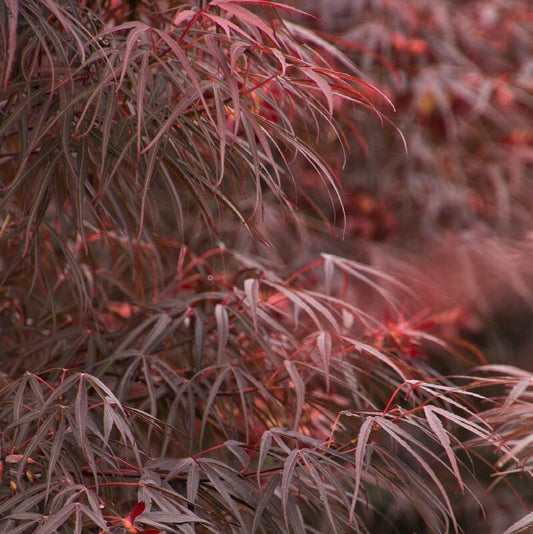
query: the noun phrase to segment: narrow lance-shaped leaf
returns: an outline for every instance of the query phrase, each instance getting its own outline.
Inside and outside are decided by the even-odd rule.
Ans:
[[[88,386],[84,374],[80,374],[79,378],[78,387],[75,403],[75,416],[78,433],[80,441],[80,446],[87,461],[88,461],[97,485],[98,483],[98,471],[92,448],[88,445],[87,434],[88,412],[88,405],[87,390]]]
[[[259,500],[255,508],[254,513],[254,518],[252,526],[252,530],[251,534],[255,534],[259,525],[264,523],[261,520],[263,512],[267,508],[280,484],[280,477],[279,473],[275,473],[270,479],[267,484],[266,488],[262,488]]]
[[[246,279],[244,283],[244,287],[245,291],[249,304],[253,322],[254,330],[257,334],[257,308],[259,297],[259,282],[255,279]]]
[[[324,482],[314,465],[315,460],[311,457],[301,452],[301,457],[307,468],[312,478],[319,493],[320,501],[323,506],[330,525],[330,532],[337,534],[337,530],[333,516],[332,511],[327,492],[325,488]]]
[[[46,502],[50,494],[52,481],[54,480],[53,474],[54,475],[56,466],[60,460],[65,439],[66,427],[64,414],[62,408],[60,412],[57,416],[58,424],[55,433],[53,442],[50,450],[48,471],[49,473],[46,483]]]
[[[283,468],[281,486],[281,498],[286,527],[289,532],[288,510],[289,504],[289,496],[291,483],[294,476],[300,453],[298,449],[292,449],[289,453],[283,464]]]
[[[204,435],[209,418],[216,416],[213,409],[214,403],[219,392],[220,388],[230,372],[230,368],[226,367],[219,368],[218,366],[216,379],[210,387],[209,394],[205,405],[200,432],[200,445],[203,441]]]
[[[322,92],[327,101],[329,115],[332,116],[333,114],[334,99],[333,98],[333,92],[328,81],[315,70],[312,68],[301,68],[300,70],[308,77],[315,82],[320,91]]]
[[[196,462],[192,462],[189,469],[186,486],[187,490],[187,499],[192,502],[195,503],[197,499],[199,487],[200,479],[200,468]]]
[[[452,468],[454,474],[462,492],[464,492],[464,484],[460,473],[455,454],[451,447],[449,437],[439,418],[434,414],[433,407],[426,405],[423,409],[427,420],[432,430],[444,449]]]
[[[217,325],[218,341],[217,358],[217,362],[220,363],[223,361],[224,351],[227,345],[229,337],[229,320],[227,312],[226,307],[221,304],[217,304],[215,307],[215,316]]]
[[[5,91],[7,89],[15,58],[17,39],[17,27],[19,4],[19,0],[6,0],[6,4],[8,11],[8,52],[7,63],[5,67],[3,79],[3,87]]]
[[[458,532],[458,527],[456,518],[448,495],[441,481],[438,477],[435,471],[428,463],[404,438],[410,437],[406,432],[399,427],[395,425],[390,421],[382,417],[376,417],[376,421],[380,426],[390,437],[404,448],[409,454],[413,456],[421,467],[431,479],[439,491],[439,493],[443,500],[446,509],[453,523],[455,532]]]
[[[158,344],[161,343],[163,338],[170,334],[168,330],[169,325],[172,321],[171,317],[165,314],[161,314],[157,319],[153,327],[148,333],[142,345],[140,350],[144,353],[148,353],[157,349]]]
[[[78,506],[78,503],[71,503],[62,508],[58,513],[52,515],[45,519],[41,525],[34,532],[34,534],[55,534],[59,528],[69,521],[70,518],[75,511]]]
[[[249,27],[256,34],[255,39],[260,39],[260,37],[256,30],[259,30],[269,37],[276,46],[280,46],[272,28],[261,18],[250,11],[236,4],[240,3],[233,0],[213,0],[210,5],[219,7],[228,13],[236,17],[241,23]]]
[[[329,392],[330,388],[330,365],[332,344],[331,335],[327,332],[320,332],[317,337],[317,346],[321,357],[324,370],[325,377],[326,383],[326,391]]]
[[[293,361],[285,360],[284,363],[286,369],[293,383],[294,388],[296,396],[296,409],[295,411],[293,428],[297,431],[299,424],[302,414],[305,398],[305,385]]]
[[[204,321],[201,315],[197,309],[195,309],[194,332],[194,362],[196,371],[200,369],[202,364],[202,360],[204,355],[205,333]]]
[[[529,531],[529,527],[533,524],[533,512],[530,512],[522,518],[514,523],[509,527],[505,530],[503,534],[525,534]]]
[[[272,441],[272,435],[270,431],[264,431],[261,437],[259,451],[259,455],[257,467],[257,484],[259,488],[261,485],[261,472],[265,461],[270,450],[271,445]]]
[[[357,443],[355,453],[355,476],[353,493],[349,516],[349,523],[352,524],[354,520],[355,507],[356,507],[360,484],[364,466],[364,461],[366,453],[366,449],[373,426],[374,422],[374,417],[366,417],[365,420],[361,426],[357,438]]]

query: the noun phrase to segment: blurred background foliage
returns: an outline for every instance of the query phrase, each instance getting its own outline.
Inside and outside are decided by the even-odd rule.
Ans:
[[[403,273],[422,297],[421,306],[443,311],[447,330],[476,341],[492,361],[517,363],[531,370],[531,294],[533,134],[533,37],[530,5],[523,1],[417,1],[343,0],[334,3],[302,0],[294,3],[316,16],[315,28],[334,34],[334,41],[393,101],[397,112],[391,115],[407,141],[407,154],[393,129],[378,127],[374,117],[361,115],[357,110],[342,112],[349,122],[356,118],[357,134],[351,138],[351,155],[343,173],[344,198],[348,216],[346,232],[349,238],[344,253],[362,240],[373,245],[369,253],[377,264]],[[335,152],[323,151],[332,155],[332,161],[340,161]]]

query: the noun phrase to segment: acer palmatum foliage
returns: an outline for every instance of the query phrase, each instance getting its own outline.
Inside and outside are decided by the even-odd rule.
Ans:
[[[346,128],[358,128],[357,117],[334,118],[350,106],[387,121],[388,93],[369,82],[370,65],[361,71],[339,48],[292,19],[302,13],[281,3],[246,0],[217,0],[197,3],[28,1],[11,0],[0,5],[1,51],[1,252],[0,521],[1,531],[49,533],[62,532],[382,532],[418,528],[432,533],[470,529],[468,511],[491,500],[480,490],[500,468],[502,480],[518,468],[529,474],[526,420],[512,424],[503,421],[501,408],[518,411],[528,396],[527,375],[510,368],[482,368],[483,376],[441,377],[432,363],[431,353],[445,351],[449,359],[479,362],[480,354],[443,343],[423,316],[406,317],[402,308],[410,289],[380,270],[327,249],[312,258],[328,216],[337,213],[331,224],[344,224],[338,159],[321,150],[345,142]],[[521,510],[513,509],[497,518],[522,527]],[[501,384],[515,384],[506,395]],[[490,467],[481,475],[477,463]]]

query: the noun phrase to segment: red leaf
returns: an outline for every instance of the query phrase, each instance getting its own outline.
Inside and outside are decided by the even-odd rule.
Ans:
[[[126,517],[122,521],[124,527],[128,532],[137,534],[140,533],[134,526],[133,524],[136,518],[144,512],[146,506],[144,502],[137,502]]]

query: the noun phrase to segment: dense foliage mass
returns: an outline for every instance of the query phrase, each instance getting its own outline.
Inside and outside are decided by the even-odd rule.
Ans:
[[[530,293],[530,211],[532,82],[530,18],[525,1],[480,2],[352,0],[327,11],[327,1],[280,3],[257,0],[137,1],[7,0],[0,5],[0,531],[14,533],[258,533],[521,532],[533,523],[526,505],[532,494],[533,373],[517,368],[516,332],[489,334],[508,298],[517,317],[527,317]],[[482,282],[503,272],[502,280],[486,290]],[[472,344],[479,341],[490,361]]]

